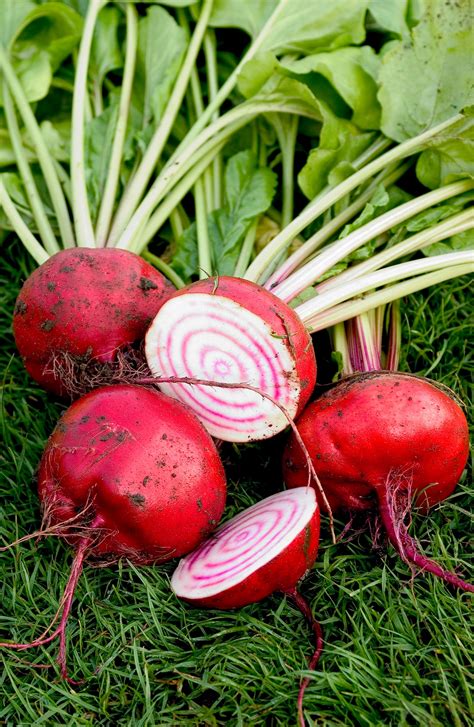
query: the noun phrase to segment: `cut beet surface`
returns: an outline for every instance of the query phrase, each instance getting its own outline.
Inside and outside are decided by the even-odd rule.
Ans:
[[[191,407],[212,436],[226,441],[243,442],[269,438],[288,426],[289,421],[299,414],[310,397],[316,378],[316,360],[310,336],[294,311],[268,291],[251,282],[231,277],[218,277],[197,282],[175,293],[157,314],[146,335],[146,355],[148,364],[155,377],[205,380],[215,382],[215,386],[197,383],[162,382],[159,387],[167,394],[181,400]]]

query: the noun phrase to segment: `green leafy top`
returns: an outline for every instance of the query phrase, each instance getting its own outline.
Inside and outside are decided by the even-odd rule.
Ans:
[[[389,137],[398,141],[403,141],[445,120],[474,102],[474,87],[472,69],[472,0],[430,0],[426,5],[420,21],[403,40],[392,42],[383,55],[378,98],[382,107],[382,131]]]
[[[213,271],[204,271],[210,274],[233,275],[241,250],[244,238],[252,224],[268,209],[274,196],[277,179],[275,173],[268,168],[258,167],[255,155],[251,150],[244,150],[230,157],[225,170],[225,203],[220,209],[212,211],[207,218],[208,233],[212,252]],[[190,280],[198,268],[197,237],[197,223],[193,223],[183,234],[178,242],[173,256],[172,267],[186,282]]]

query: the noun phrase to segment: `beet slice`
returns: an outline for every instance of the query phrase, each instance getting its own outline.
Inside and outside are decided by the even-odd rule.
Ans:
[[[269,438],[288,426],[288,421],[300,413],[311,395],[316,379],[316,361],[311,339],[303,324],[293,310],[267,290],[246,280],[224,276],[199,281],[175,293],[158,312],[146,335],[146,355],[149,367],[157,378],[197,379],[217,382],[215,387],[203,384],[164,382],[158,385],[166,394],[180,399],[191,407],[212,436],[226,441],[243,442]]]
[[[197,606],[228,610],[246,605],[261,600],[277,590],[287,594],[305,617],[314,635],[315,649],[308,665],[309,669],[315,669],[321,655],[323,644],[322,632],[319,624],[315,619],[308,603],[296,589],[297,583],[309,570],[316,559],[319,541],[320,519],[319,509],[314,489],[307,487],[302,487],[272,495],[248,508],[220,526],[213,534],[196,549],[181,560],[171,579],[171,587],[177,596]],[[310,679],[306,678],[301,681],[298,698],[298,717],[300,725],[304,725],[303,708],[303,696]]]

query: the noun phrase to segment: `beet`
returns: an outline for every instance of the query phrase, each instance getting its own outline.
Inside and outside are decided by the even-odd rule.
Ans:
[[[412,496],[420,509],[425,510],[449,496],[453,491],[466,464],[469,448],[468,424],[462,409],[450,395],[428,381],[411,375],[391,372],[375,372],[355,376],[337,385],[308,406],[296,423],[299,432],[316,470],[332,510],[378,510],[390,541],[404,560],[431,572],[453,585],[465,590],[473,590],[472,586],[421,554],[416,543],[408,533],[405,521],[408,515]],[[306,457],[295,437],[291,435],[283,456],[284,479],[288,487],[297,487],[306,483],[308,477]]]
[[[222,609],[233,609],[261,600],[276,591],[292,592],[298,582],[313,565],[318,551],[320,526],[320,516],[314,490],[305,486],[291,491],[277,493],[255,504],[220,526],[207,541],[200,544],[197,549],[182,559],[172,578],[171,585],[177,595],[196,605]]]
[[[288,426],[288,420],[300,413],[311,395],[316,381],[316,359],[310,336],[301,321],[291,308],[263,287],[243,279],[225,276],[199,281],[175,293],[160,310],[146,334],[146,357],[151,371],[158,377],[191,378],[216,382],[216,387],[181,383],[163,383],[159,386],[164,392],[185,402],[191,407],[212,435],[225,441],[244,442],[269,438]],[[219,388],[217,384],[231,385],[235,388]]]
[[[79,399],[65,412],[47,443],[38,471],[38,491],[43,513],[43,527],[39,534],[54,534],[65,539],[76,551],[70,578],[63,597],[61,622],[52,634],[28,644],[1,644],[19,650],[48,643],[56,637],[60,639],[59,663],[62,675],[67,679],[65,641],[65,629],[75,587],[85,561],[96,566],[117,562],[122,557],[135,564],[161,563],[193,550],[217,525],[224,510],[226,491],[224,470],[213,441],[194,415],[186,406],[154,390],[136,386],[124,385],[100,388]]]
[[[302,487],[285,492],[279,492],[253,505],[221,525],[211,537],[182,559],[172,577],[171,585],[176,595],[194,605],[227,610],[247,605],[263,599],[277,590],[288,595],[307,620],[315,639],[315,649],[308,665],[308,669],[315,670],[323,648],[322,630],[305,598],[297,591],[297,584],[315,562],[319,545],[320,523],[320,513],[314,490],[308,487]],[[310,678],[304,678],[301,682],[297,701],[299,726],[304,727],[303,697]]]
[[[81,373],[87,365],[97,368],[115,361],[119,352],[142,340],[150,322],[175,289],[164,276],[139,256],[126,250],[74,248],[64,250],[54,255],[33,272],[25,282],[18,296],[14,310],[13,327],[16,344],[27,370],[34,380],[49,391],[61,396],[67,393],[83,393],[88,387]]]

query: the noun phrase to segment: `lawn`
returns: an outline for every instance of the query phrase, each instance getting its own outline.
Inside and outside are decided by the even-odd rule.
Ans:
[[[71,675],[84,681],[76,687],[61,682],[55,669],[55,645],[18,654],[1,648],[0,723],[7,725],[295,725],[298,685],[312,648],[301,614],[278,594],[261,603],[232,612],[204,611],[179,603],[169,589],[169,579],[175,564],[137,569],[124,562],[115,567],[85,570],[78,587],[68,630],[69,646],[68,662]],[[300,587],[324,628],[325,650],[304,697],[308,725],[469,725],[474,710],[469,685],[473,664],[469,595],[455,592],[428,574],[412,578],[409,570],[383,542],[374,550],[368,529],[332,545],[325,524],[317,564]],[[34,484],[35,469],[43,447],[64,405],[48,398],[27,376],[15,351],[11,331],[11,316],[16,294],[32,264],[12,235],[3,244],[0,278],[2,393],[1,504],[0,535],[5,544],[35,530],[40,520]],[[411,297],[403,303],[404,333],[402,369],[430,376],[451,388],[467,402],[473,367],[468,355],[469,291],[464,278]],[[42,632],[56,611],[72,557],[67,545],[52,538],[36,542],[32,540],[0,554],[1,638],[27,642]],[[412,527],[426,552],[448,567],[469,575],[469,481],[465,475],[454,494],[428,517],[414,516]],[[263,445],[223,450],[229,476],[229,515],[280,488],[279,461],[281,437]],[[345,521],[338,519],[337,528],[341,533]]]

